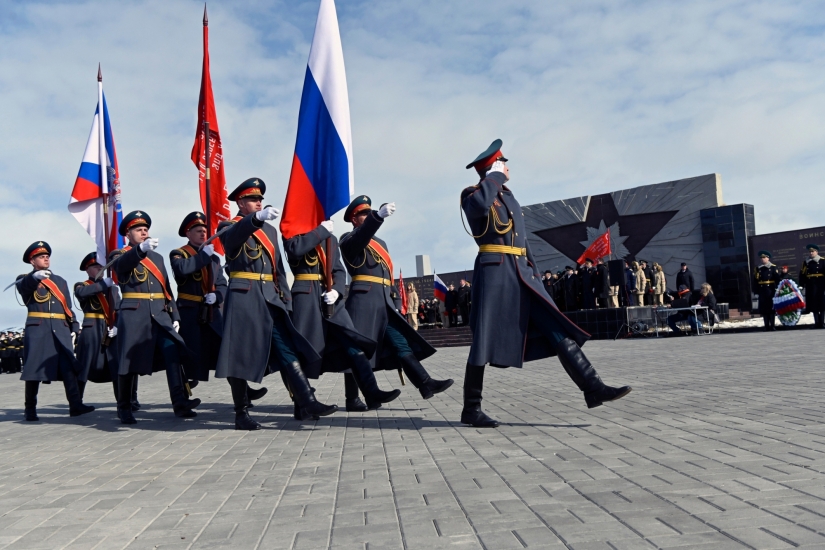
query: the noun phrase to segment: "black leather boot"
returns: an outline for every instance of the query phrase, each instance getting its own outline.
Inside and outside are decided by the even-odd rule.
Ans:
[[[40,382],[38,381],[25,381],[25,421],[39,421],[39,418],[36,412],[37,398]]]
[[[632,388],[628,386],[618,387],[611,387],[604,384],[597,373],[576,342],[568,337],[558,344],[556,351],[559,359],[568,374],[584,394],[588,408],[594,408],[599,406],[604,402],[617,400],[631,392]]]
[[[117,414],[122,424],[135,424],[137,422],[132,413],[133,410],[131,404],[133,388],[137,381],[137,375],[133,374],[127,374],[125,375],[119,375],[117,379],[117,387],[118,391],[117,404]]]
[[[359,388],[352,373],[344,373],[345,396],[346,402],[346,411],[351,412],[366,412],[368,409],[367,405],[359,398]]]
[[[168,386],[173,409],[175,416],[182,418],[192,418],[197,416],[197,413],[191,410],[201,404],[199,399],[189,400],[183,383],[182,370],[178,363],[172,362],[167,364],[166,373]]]
[[[319,416],[326,416],[332,414],[338,410],[337,405],[327,405],[317,401],[306,377],[301,368],[300,364],[296,361],[286,366],[282,366],[280,370],[284,371],[295,400],[298,406],[305,410],[307,414]]]
[[[268,391],[267,387],[263,387],[256,389],[251,388],[247,382],[247,408],[253,408],[254,406],[252,402],[254,400],[258,400],[265,396]]]
[[[498,421],[486,415],[481,409],[482,394],[483,384],[484,366],[474,366],[467,363],[465,371],[465,376],[463,392],[464,402],[463,409],[461,415],[461,423],[470,425],[480,428],[494,428],[500,425]]]
[[[67,399],[70,405],[69,410],[70,416],[74,417],[89,413],[95,410],[93,406],[83,404],[78,385],[78,381],[74,372],[70,369],[66,369],[62,374],[64,387]]]
[[[77,383],[80,396],[82,402],[85,393],[85,389],[87,382],[85,381],[77,380]]]
[[[285,369],[281,369],[279,372],[281,376],[284,386],[293,402],[293,418],[298,421],[317,420],[320,418],[316,415],[311,415],[301,408],[296,400],[292,391],[290,388]],[[315,392],[315,388],[310,388],[313,393]]]
[[[139,376],[135,375],[132,382],[131,407],[132,412],[136,412],[140,410],[141,406],[138,400],[138,386]]]
[[[362,352],[352,356],[352,375],[345,374],[345,385],[347,382],[347,377],[351,376],[353,380],[364,395],[366,400],[366,407],[370,410],[374,410],[380,408],[383,403],[388,403],[398,398],[401,394],[401,390],[384,391],[380,389],[369,361],[364,353]]]
[[[235,413],[235,430],[253,431],[261,429],[261,425],[249,416],[247,409],[248,401],[248,384],[246,380],[233,377],[227,377],[231,389]]]
[[[413,353],[400,358],[404,373],[411,382],[419,391],[421,395],[424,399],[430,399],[433,395],[444,391],[454,384],[453,379],[441,380],[436,380],[432,379]]]

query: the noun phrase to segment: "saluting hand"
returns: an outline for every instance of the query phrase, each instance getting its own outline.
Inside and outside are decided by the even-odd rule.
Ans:
[[[48,270],[40,270],[35,272],[34,271],[33,276],[36,280],[40,281],[46,278],[50,278],[51,272]]]
[[[277,219],[280,215],[280,210],[272,206],[268,206],[263,209],[255,214],[257,219],[260,221],[271,221]]]
[[[383,219],[388,217],[394,214],[396,210],[396,206],[394,202],[392,203],[388,203],[381,206],[378,212],[378,216]]]

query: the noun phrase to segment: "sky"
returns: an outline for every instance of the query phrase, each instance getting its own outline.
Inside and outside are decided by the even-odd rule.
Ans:
[[[459,193],[478,179],[463,167],[499,137],[511,171],[510,187],[523,205],[714,173],[721,173],[726,204],[746,202],[755,205],[757,234],[825,225],[821,178],[825,170],[825,11],[816,2],[579,0],[575,2],[520,0],[437,1],[433,0],[337,0],[350,97],[356,194],[369,194],[375,203],[396,202],[398,210],[380,229],[396,264],[408,277],[415,274],[415,254],[428,254],[439,273],[470,268],[477,249],[459,218]],[[202,58],[202,3],[188,0],[71,1],[1,1],[0,36],[0,217],[6,229],[0,244],[0,285],[5,286],[30,268],[21,261],[24,249],[34,240],[47,240],[53,248],[52,268],[71,283],[84,279],[77,265],[94,244],[66,209],[95,111],[97,65],[101,63],[120,167],[124,209],[148,211],[163,255],[182,243],[176,231],[185,214],[199,208],[197,172],[189,157],[194,137]],[[300,96],[319,0],[211,2],[209,6],[211,72],[230,189],[253,175],[268,183],[267,203],[282,206],[293,155]],[[0,295],[0,327],[22,324],[23,312],[11,290]],[[339,213],[334,219],[338,236],[347,230]]]

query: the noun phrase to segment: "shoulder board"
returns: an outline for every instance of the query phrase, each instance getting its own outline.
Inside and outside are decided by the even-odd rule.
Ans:
[[[461,193],[461,197],[463,197],[468,194],[472,193],[480,187],[477,183],[476,185],[465,188]]]
[[[170,252],[170,256],[179,255],[183,256],[183,257],[188,259],[189,255],[184,249],[180,248],[179,249],[175,249]]]
[[[227,220],[219,223],[218,227],[218,231],[219,230],[223,228],[236,223],[236,221],[234,220]]]

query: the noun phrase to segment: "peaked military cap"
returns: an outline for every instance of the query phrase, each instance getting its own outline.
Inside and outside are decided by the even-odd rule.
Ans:
[[[593,259],[588,257],[589,258],[585,258],[585,262],[590,262],[591,264],[595,263]]]
[[[770,252],[765,250],[762,250],[758,252],[758,256],[761,257],[766,257],[769,259],[773,258]]]
[[[259,178],[249,178],[243,182],[230,193],[227,200],[236,201],[243,198],[254,197],[258,197],[263,198],[266,191],[266,184]]]
[[[97,260],[97,251],[89,253],[85,256],[81,262],[79,270],[84,271],[94,264],[101,265]]]
[[[151,219],[148,214],[139,210],[131,212],[124,217],[119,227],[119,234],[124,237],[131,229],[142,226],[151,227]]]
[[[26,250],[23,257],[23,261],[26,263],[31,263],[31,259],[39,255],[46,254],[51,255],[52,250],[50,246],[47,242],[43,241],[37,241],[39,242],[32,243]]]
[[[477,156],[475,160],[474,160],[466,166],[466,170],[475,167],[480,172],[492,165],[495,161],[500,160],[507,162],[508,160],[502,155],[501,150],[503,143],[501,139],[495,139],[486,150]]]
[[[371,199],[365,195],[360,195],[351,201],[344,214],[344,222],[351,222],[354,215],[359,212],[365,209],[371,209]]]
[[[203,213],[196,211],[197,212],[192,212],[185,217],[179,229],[179,236],[185,237],[187,232],[197,226],[206,226],[206,218]]]
[[[816,250],[817,252],[819,251],[819,247],[815,244],[808,244],[807,246],[806,244],[806,249],[811,250]]]

